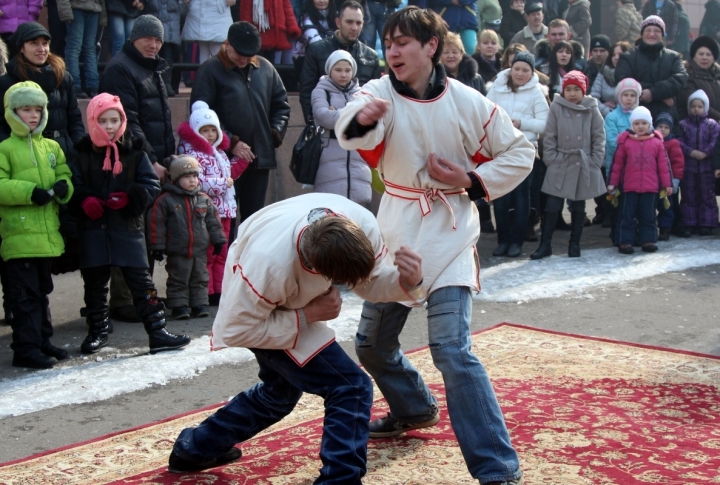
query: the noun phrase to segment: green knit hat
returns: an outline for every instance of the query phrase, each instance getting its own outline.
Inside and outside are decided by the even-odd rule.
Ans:
[[[21,136],[28,136],[29,128],[20,118],[15,111],[18,108],[29,106],[41,106],[43,110],[40,122],[32,134],[42,133],[47,123],[48,117],[47,105],[48,101],[47,95],[37,83],[30,81],[24,81],[13,85],[8,89],[4,97],[5,117],[13,132]]]

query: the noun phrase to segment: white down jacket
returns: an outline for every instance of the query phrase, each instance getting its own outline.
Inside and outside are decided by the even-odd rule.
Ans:
[[[231,8],[226,4],[226,0],[192,0],[189,4],[188,12],[182,32],[181,36],[183,41],[198,41],[222,43],[226,40],[229,27],[232,25],[233,21],[231,13]]]
[[[546,97],[547,88],[540,85],[537,74],[533,72],[533,77],[525,85],[520,87],[514,93],[507,85],[510,74],[510,68],[499,73],[486,97],[505,110],[512,120],[520,120],[520,130],[530,142],[537,146],[537,141],[544,131],[549,111],[549,107]]]

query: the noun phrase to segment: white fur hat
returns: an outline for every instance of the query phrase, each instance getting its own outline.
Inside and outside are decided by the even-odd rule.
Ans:
[[[704,102],[704,115],[708,115],[710,106],[709,99],[706,93],[702,89],[698,89],[689,96],[688,101],[688,113],[690,110],[690,105],[693,100],[698,99]]]
[[[636,108],[632,112],[630,116],[630,120],[631,126],[634,121],[641,120],[648,122],[652,130],[653,125],[651,113],[647,108],[641,106]]]
[[[218,139],[213,143],[213,147],[219,146],[223,139],[223,134],[217,114],[212,110],[211,110],[206,102],[202,101],[195,101],[192,105],[189,121],[190,126],[196,134],[200,135],[199,131],[202,127],[210,125],[215,127],[218,132]]]

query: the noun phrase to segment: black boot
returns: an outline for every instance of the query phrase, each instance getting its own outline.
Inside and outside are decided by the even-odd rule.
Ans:
[[[58,361],[66,359],[70,356],[67,350],[57,347],[51,344],[49,340],[44,342],[41,346],[41,352],[45,355],[53,357],[57,359]]]
[[[571,232],[568,250],[568,257],[581,257],[580,245],[579,245],[581,237],[586,220],[586,212],[571,212]]]
[[[44,354],[37,350],[35,350],[26,354],[20,355],[16,353],[13,355],[12,366],[16,367],[38,369],[48,369],[53,367],[57,362],[56,358]]]
[[[85,354],[90,354],[98,352],[102,348],[106,346],[108,341],[109,325],[108,312],[103,312],[101,313],[92,313],[87,316],[86,321],[89,328],[87,337],[84,340],[81,345],[81,352]]]
[[[534,260],[541,259],[552,255],[552,238],[558,219],[560,212],[558,211],[548,212],[546,211],[542,217],[541,230],[541,243],[537,250],[530,255],[530,258]]]
[[[174,335],[166,330],[164,305],[158,304],[155,312],[148,315],[143,318],[145,329],[149,337],[150,354],[154,354],[163,351],[179,349],[189,344],[190,338],[185,335]]]
[[[562,211],[558,211],[558,215],[555,229],[563,231],[570,231],[571,229],[571,225],[570,225],[565,221],[563,216],[562,215]]]

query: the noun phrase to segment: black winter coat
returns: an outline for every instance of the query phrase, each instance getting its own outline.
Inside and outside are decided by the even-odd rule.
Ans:
[[[311,99],[312,93],[320,79],[325,74],[325,64],[330,55],[337,50],[344,50],[349,52],[357,64],[357,72],[356,76],[361,86],[371,80],[380,78],[382,71],[379,63],[379,59],[376,51],[359,41],[348,44],[343,44],[336,34],[326,39],[310,44],[307,48],[300,78],[300,101],[305,121],[312,117],[312,104]]]
[[[119,96],[127,117],[127,127],[134,138],[144,142],[143,148],[152,162],[162,162],[167,157],[175,153],[175,142],[167,94],[162,76],[169,67],[165,60],[156,55],[155,58],[145,58],[129,41],[118,54],[110,60],[101,77],[99,91]]]
[[[479,52],[472,55],[472,59],[475,60],[478,67],[478,72],[481,76],[484,82],[487,83],[494,80],[500,70],[501,62],[501,54],[498,53],[494,62],[489,61],[483,57]]]
[[[700,35],[706,35],[718,40],[717,33],[720,32],[720,0],[709,0],[705,5],[705,12],[700,27]]]
[[[72,76],[66,71],[62,83],[58,86],[50,64],[40,67],[40,72],[27,71],[27,80],[35,82],[41,87],[48,97],[48,121],[43,136],[59,143],[69,163],[74,157],[75,153],[73,145],[84,136],[85,130],[74,89]],[[15,57],[6,64],[7,73],[0,77],[0,100],[4,99],[5,94],[10,87],[19,82],[26,81],[19,75]],[[0,142],[10,137],[11,131],[4,117],[0,115]]]
[[[258,55],[243,69],[232,63],[221,48],[219,53],[203,63],[197,71],[191,94],[191,103],[200,100],[205,101],[217,114],[223,128],[234,140],[231,146],[239,140],[249,145],[256,158],[252,163],[251,167],[262,169],[276,168],[275,148],[280,147],[287,128],[290,111],[285,88],[277,72],[271,63]]]
[[[478,64],[473,58],[466,54],[464,54],[458,66],[458,72],[457,77],[452,76],[448,71],[448,77],[456,79],[462,83],[474,89],[484,95],[487,94],[485,83],[478,72]]]
[[[636,47],[622,54],[619,59],[615,71],[615,82],[619,83],[622,79],[632,78],[638,81],[643,89],[649,89],[652,95],[652,101],[648,103],[639,103],[650,110],[653,119],[663,111],[668,112],[673,116],[676,126],[678,121],[677,98],[683,90],[687,82],[688,74],[678,53],[668,49],[661,43],[650,46],[641,41]],[[675,105],[671,107],[662,101],[669,98],[675,100]]]
[[[514,35],[521,30],[527,25],[527,21],[522,13],[512,9],[509,9],[507,13],[503,15],[500,26],[500,35],[503,41],[505,47],[509,46]]]
[[[111,171],[102,170],[106,151],[103,147],[99,152],[95,149],[89,137],[82,138],[76,146],[79,155],[71,165],[73,175],[72,180],[75,190],[69,206],[76,218],[81,248],[81,268],[109,265],[125,267],[148,268],[145,240],[144,214],[160,191],[160,183],[155,171],[143,149],[143,140],[131,140],[131,136],[127,136],[119,146],[120,158],[123,168],[122,172],[114,177]],[[96,197],[106,202],[112,192],[127,192],[130,203],[123,209],[115,210],[105,207],[103,215],[97,220],[90,219],[82,208],[82,203],[89,197]]]
[[[132,5],[134,0],[105,0],[105,4],[106,10],[108,14],[116,14],[126,16],[132,18],[138,17],[142,12]],[[148,2],[143,1],[144,4]]]

